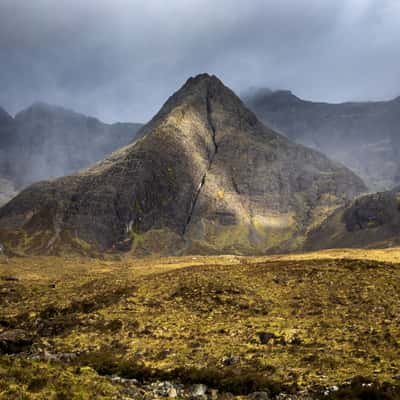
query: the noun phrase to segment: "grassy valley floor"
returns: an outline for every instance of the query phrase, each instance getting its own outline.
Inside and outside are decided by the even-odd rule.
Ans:
[[[265,390],[273,397],[281,393],[299,393],[306,390],[312,398],[400,399],[400,249],[384,250],[338,250],[286,256],[260,257],[238,257],[234,256],[95,260],[80,258],[37,257],[25,258],[0,258],[0,399],[112,399],[153,398],[158,396],[185,397],[190,392],[150,392],[151,382],[178,382],[186,387],[202,383],[215,390],[206,394],[211,398],[228,398]]]

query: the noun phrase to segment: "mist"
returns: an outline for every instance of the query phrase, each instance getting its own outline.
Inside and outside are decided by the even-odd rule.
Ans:
[[[239,94],[251,87],[270,87],[274,89],[289,89],[302,98],[333,102],[352,100],[380,100],[392,98],[400,94],[399,60],[400,34],[400,3],[395,0],[312,0],[282,1],[254,0],[250,2],[198,0],[177,1],[97,0],[58,2],[50,0],[2,0],[0,4],[0,105],[13,114],[37,100],[61,105],[102,119],[107,122],[123,121],[146,122],[159,108],[169,95],[189,77],[201,72],[214,73]]]

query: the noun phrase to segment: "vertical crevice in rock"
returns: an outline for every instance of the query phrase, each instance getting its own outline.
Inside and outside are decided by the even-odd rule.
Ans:
[[[187,229],[190,224],[199,196],[203,188],[206,181],[207,175],[211,168],[213,164],[215,157],[218,152],[218,145],[216,139],[216,129],[211,116],[212,112],[212,108],[210,98],[210,91],[208,86],[206,96],[206,108],[207,122],[209,126],[211,133],[211,137],[213,145],[213,149],[211,153],[206,171],[203,175],[199,185],[192,200],[187,217],[186,222],[183,229],[183,235],[186,233]]]

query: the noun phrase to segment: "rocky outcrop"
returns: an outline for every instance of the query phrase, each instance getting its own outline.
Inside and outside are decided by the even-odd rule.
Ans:
[[[167,101],[160,111],[139,133],[139,139],[86,170],[74,175],[33,185],[0,210],[0,241],[24,251],[35,252],[57,252],[78,249],[83,252],[94,250],[117,250],[130,251],[135,254],[229,253],[250,254],[300,249],[308,230],[335,208],[367,189],[362,181],[342,165],[332,162],[320,153],[289,141],[260,122],[253,113],[246,108],[238,97],[215,77],[204,74],[188,80],[184,86]]]
[[[329,157],[342,163],[359,175],[367,184],[371,191],[382,190],[387,190],[400,183],[400,105],[399,98],[391,101],[381,102],[366,102],[335,104],[321,103],[302,100],[289,91],[279,91],[261,90],[245,97],[245,101],[258,117],[273,128],[285,134],[291,139],[297,142],[321,151]]]
[[[28,333],[22,330],[18,329],[14,329],[0,333],[0,354],[13,354],[22,352],[29,348],[33,344],[32,338]]]
[[[37,181],[52,177],[61,176],[75,172],[101,159],[111,152],[133,141],[137,132],[141,125],[127,123],[105,124],[95,118],[89,117],[63,108],[41,103],[36,103],[21,112],[13,118],[0,108],[0,176],[12,180],[20,188]]]
[[[396,190],[363,196],[358,198],[349,204],[338,209],[318,227],[311,232],[306,243],[306,249],[314,250],[324,248],[361,247],[390,247],[400,245],[400,195]]]

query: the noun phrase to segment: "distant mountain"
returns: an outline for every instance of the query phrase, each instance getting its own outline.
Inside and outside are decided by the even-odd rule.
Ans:
[[[345,206],[339,208],[319,226],[311,231],[305,246],[306,250],[313,250],[325,248],[336,248],[353,247],[357,248],[378,247],[391,247],[400,245],[400,193],[396,191],[387,191],[363,196],[357,199]]]
[[[13,119],[4,109],[0,107],[0,128],[7,125],[12,123]]]
[[[15,184],[11,181],[7,179],[0,177],[0,206],[6,203],[10,200],[17,195],[17,190],[16,192]]]
[[[297,142],[319,150],[326,154],[332,159],[341,162],[362,177],[372,191],[381,190],[387,190],[400,183],[400,97],[391,101],[332,104],[306,101],[299,98],[289,91],[274,91],[260,89],[244,96],[245,102],[256,114],[263,121],[275,129]]]
[[[138,134],[141,138],[88,169],[76,174],[51,181],[38,183],[25,190],[0,210],[0,241],[8,248],[31,253],[78,251],[82,252],[122,250],[137,254],[227,253],[244,254],[259,254],[300,249],[310,229],[317,225],[328,213],[367,189],[360,178],[343,166],[328,159],[321,153],[296,144],[262,124],[244,105],[239,98],[216,77],[203,74],[187,81],[185,85],[168,100],[159,112]],[[30,110],[15,119],[30,120]]]
[[[129,123],[105,124],[95,118],[86,116],[63,108],[42,103],[36,103],[19,113],[13,118],[0,108],[0,176],[12,180],[18,188],[23,187],[34,182],[52,177],[66,175],[88,166],[113,151],[133,141],[141,125]]]

